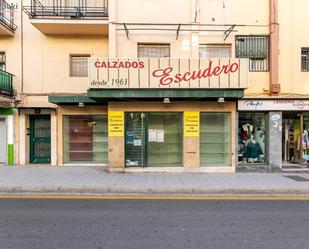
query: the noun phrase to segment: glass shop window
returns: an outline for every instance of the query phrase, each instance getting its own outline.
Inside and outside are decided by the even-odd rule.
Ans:
[[[245,163],[266,163],[266,134],[265,117],[265,113],[239,113],[238,139],[238,164]]]
[[[231,166],[231,120],[230,113],[200,113],[200,158],[201,166]]]
[[[64,123],[63,127],[64,131],[63,147],[64,159],[64,163],[107,163],[108,159],[108,149],[107,120],[107,116],[75,116],[64,116]]]

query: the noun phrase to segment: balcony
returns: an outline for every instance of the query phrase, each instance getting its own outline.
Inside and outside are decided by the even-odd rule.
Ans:
[[[31,5],[22,7],[28,15],[33,26],[34,26],[45,35],[108,35],[108,0],[69,0],[71,1],[63,0],[31,0]]]
[[[4,0],[0,0],[0,36],[13,36],[15,31],[17,27],[14,23],[14,6],[9,4],[5,1]]]
[[[0,95],[3,95],[11,97],[13,96],[13,74],[6,72],[7,71],[0,70]]]

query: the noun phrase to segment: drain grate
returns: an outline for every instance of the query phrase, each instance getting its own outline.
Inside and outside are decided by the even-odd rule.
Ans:
[[[300,182],[309,182],[309,179],[301,176],[295,175],[285,175],[285,177],[286,177],[293,180]]]

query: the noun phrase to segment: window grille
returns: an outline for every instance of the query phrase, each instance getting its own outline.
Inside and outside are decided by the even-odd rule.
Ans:
[[[73,77],[87,77],[88,75],[88,58],[91,56],[87,55],[71,55],[70,58],[70,76]]]
[[[230,45],[220,44],[208,44],[204,45],[200,45],[199,50],[199,57],[202,58],[230,58],[231,56],[231,47]]]
[[[236,36],[235,45],[236,58],[249,58],[249,70],[258,72],[265,71],[269,71],[269,38],[268,36],[264,36],[260,35],[262,36]]]
[[[138,58],[159,58],[170,57],[170,45],[168,44],[138,44]]]
[[[6,71],[4,70],[6,70],[6,59],[5,52],[0,52],[0,70]]]
[[[304,72],[309,72],[309,48],[301,48],[301,71]]]

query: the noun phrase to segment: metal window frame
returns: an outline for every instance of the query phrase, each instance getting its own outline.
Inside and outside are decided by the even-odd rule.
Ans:
[[[89,58],[92,56],[89,54],[70,54],[69,57],[69,76],[72,77],[83,78],[88,77],[89,72],[88,71],[88,67],[87,70],[87,75],[85,76],[76,76],[72,74],[72,58],[75,57],[85,57]]]
[[[301,72],[309,72],[309,47],[301,47]],[[303,51],[306,51],[307,52],[305,62],[306,63],[304,69],[303,66],[302,55]]]
[[[266,60],[266,65],[267,66],[263,65],[263,69],[252,69],[249,62],[249,72],[269,72],[270,70],[270,37],[268,34],[262,35],[264,34],[260,34],[258,35],[236,35],[235,38],[235,58],[249,58],[250,62],[254,60],[249,57],[243,57],[237,56],[237,48],[236,44],[237,40],[238,39],[242,37],[247,38],[263,38],[267,39],[267,45],[266,58],[263,60]],[[266,70],[265,68],[266,66]],[[252,42],[253,44],[253,41]]]

